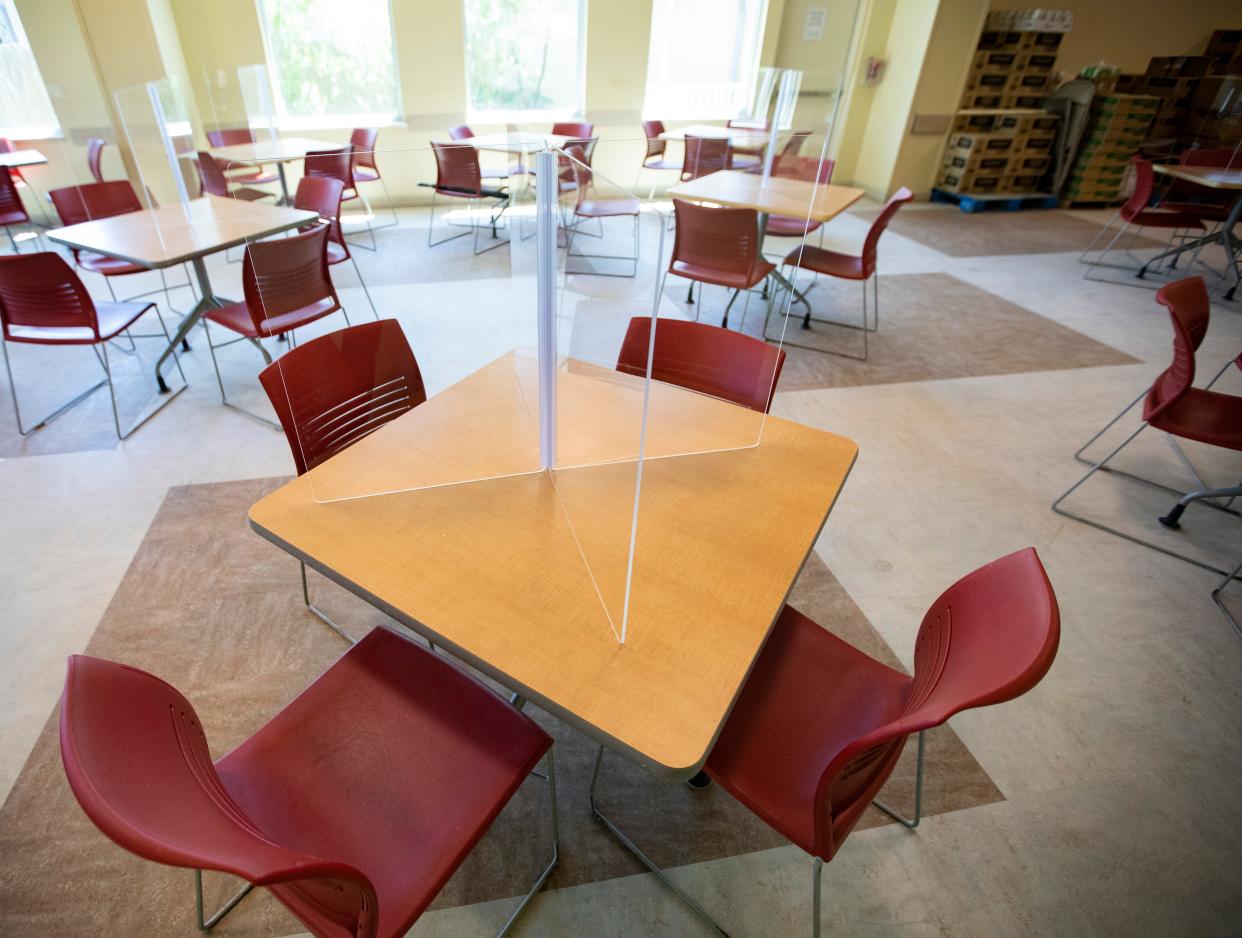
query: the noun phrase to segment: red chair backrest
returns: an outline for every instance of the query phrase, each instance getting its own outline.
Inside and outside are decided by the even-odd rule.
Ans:
[[[1236,148],[1222,147],[1208,148],[1188,149],[1183,152],[1179,161],[1182,166],[1204,166],[1222,168],[1232,166],[1242,162],[1242,158]]]
[[[1210,302],[1204,279],[1198,275],[1167,284],[1156,293],[1156,300],[1168,309],[1173,328],[1173,359],[1170,365],[1156,378],[1145,400],[1143,418],[1147,421],[1157,417],[1183,397],[1192,387],[1195,376],[1195,353],[1206,335],[1210,321]]]
[[[99,332],[95,306],[88,291],[70,265],[58,254],[51,251],[0,257],[0,316],[6,337],[13,326],[76,328],[89,328],[97,339]]]
[[[826,158],[822,159],[816,157],[782,154],[773,162],[772,175],[787,178],[791,178],[821,184],[829,183],[835,167],[835,161]]]
[[[566,140],[562,153],[558,155],[558,183],[562,190],[573,188],[581,171],[585,168],[588,184],[593,176],[590,171],[594,150],[599,138],[587,138]],[[579,186],[577,193],[579,205],[584,197],[584,190]]]
[[[468,139],[474,137],[475,135],[471,128],[465,124],[450,127],[448,132],[451,138],[456,141]]]
[[[643,162],[653,157],[662,155],[666,152],[667,141],[660,139],[660,134],[665,133],[665,127],[662,121],[656,120],[642,121],[642,123],[646,144],[646,151]]]
[[[880,238],[900,208],[913,199],[913,193],[907,187],[902,187],[891,196],[883,207],[879,215],[872,224],[864,240],[862,255],[865,276],[870,276],[875,271],[877,256],[877,249]]]
[[[260,373],[260,380],[281,422],[300,475],[427,400],[419,367],[399,322],[390,319],[354,326],[317,338],[294,348]]]
[[[339,179],[346,190],[354,188],[354,180],[352,172],[352,146],[347,144],[343,147],[320,151],[307,151],[304,162],[304,177],[326,177]]]
[[[682,179],[693,179],[730,168],[730,144],[727,138],[701,137],[686,134],[684,141],[685,151],[682,175]]]
[[[754,209],[717,207],[674,199],[675,235],[669,270],[678,261],[727,272],[745,274],[751,271],[759,255],[758,214]]]
[[[437,191],[458,194],[482,194],[482,179],[477,148],[467,144],[439,143],[433,141],[431,144],[437,165],[437,179],[435,187]]]
[[[657,321],[654,347],[651,357],[651,375],[653,379],[710,395],[764,413],[769,410],[785,359],[785,352],[760,339],[704,323],[667,319]],[[647,375],[652,320],[648,317],[634,317],[630,322],[619,353],[616,370],[643,378]]]
[[[220,197],[230,197],[230,189],[228,180],[215,157],[207,151],[198,151],[198,165],[201,188],[203,193]]]
[[[104,182],[101,165],[102,153],[106,145],[104,140],[96,137],[88,139],[87,159],[89,171],[96,182]]]
[[[581,121],[555,122],[551,129],[551,134],[561,136],[585,138],[592,137],[594,128],[593,123]]]
[[[348,245],[344,238],[339,218],[344,185],[338,178],[324,177],[303,177],[300,181],[294,197],[293,208],[314,211],[327,221],[328,239],[344,248],[345,257],[349,256]]]
[[[63,224],[67,226],[92,220],[140,211],[143,207],[128,180],[113,180],[51,190],[48,194]]]
[[[1135,171],[1135,185],[1133,193],[1123,205],[1120,211],[1122,218],[1128,221],[1132,220],[1140,213],[1147,210],[1154,190],[1155,182],[1151,161],[1135,156],[1131,161]]]
[[[350,141],[353,166],[362,166],[379,172],[375,160],[375,151],[378,135],[378,128],[357,128],[352,131]]]
[[[210,147],[220,147],[252,143],[256,142],[251,128],[242,127],[240,128],[224,128],[206,132]]]
[[[0,167],[0,215],[9,215],[20,216],[7,222],[7,224],[14,224],[29,220],[20,196],[12,171],[7,167]]]
[[[84,812],[103,833],[123,848],[143,858],[168,865],[227,872],[259,885],[294,883],[317,895],[332,895],[332,908],[340,913],[350,934],[375,936],[377,895],[366,876],[350,865],[311,856],[272,841],[238,808],[215,769],[201,723],[190,703],[173,686],[141,670],[90,656],[70,656],[60,715],[60,749],[67,780]]]
[[[244,298],[255,328],[261,335],[285,331],[302,321],[308,321],[339,310],[341,306],[328,270],[326,248],[329,225],[319,225],[307,231],[285,238],[252,242],[247,246],[243,264]]]
[[[922,621],[915,645],[913,678],[904,701],[877,702],[873,713],[888,711],[894,715],[871,727],[859,726],[856,738],[837,753],[830,754],[818,784],[814,806],[819,855],[829,857],[857,819],[859,798],[870,799],[877,777],[890,771],[893,757],[908,735],[940,725],[961,710],[1000,703],[1018,697],[1034,687],[1048,671],[1056,655],[1060,634],[1059,608],[1052,586],[1034,548],[1026,548],[987,564],[957,581],[932,604]]]

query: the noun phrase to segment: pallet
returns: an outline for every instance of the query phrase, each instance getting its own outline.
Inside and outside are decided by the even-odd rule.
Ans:
[[[1046,193],[1007,194],[965,194],[948,192],[940,189],[932,189],[931,202],[956,203],[963,212],[974,213],[990,209],[997,209],[1003,211],[1014,211],[1031,208],[1043,209],[1056,208],[1058,199],[1054,196]]]
[[[1059,202],[1058,207],[1062,209],[1088,209],[1111,208],[1115,207],[1120,204],[1124,203],[1125,199],[1119,197],[1111,200],[1076,200],[1066,199]]]

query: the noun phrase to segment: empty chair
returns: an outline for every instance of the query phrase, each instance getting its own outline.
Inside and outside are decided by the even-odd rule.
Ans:
[[[640,253],[640,229],[641,205],[637,198],[621,194],[600,195],[594,188],[594,176],[586,153],[580,144],[566,148],[566,156],[560,158],[568,162],[574,178],[575,198],[572,223],[568,227],[566,243],[566,273],[632,277],[636,275]],[[582,221],[593,219],[599,220],[602,236],[605,219],[631,218],[632,226],[632,254],[626,255],[574,251],[575,238]],[[570,258],[580,258],[594,260],[620,260],[630,262],[629,273],[617,273],[595,269],[571,269]]]
[[[360,198],[353,169],[352,144],[343,147],[319,151],[307,151],[304,161],[303,177],[325,177],[339,180],[342,184],[342,203],[355,199]],[[367,207],[366,226],[370,235],[371,245],[357,244],[357,246],[373,250],[377,249],[369,205],[364,202]]]
[[[773,164],[772,173],[773,177],[791,178],[824,185],[830,183],[835,164],[833,160],[825,158],[807,157],[782,153]],[[766,235],[789,237],[802,237],[817,230],[822,231],[822,223],[808,218],[778,215],[769,215],[765,231]]]
[[[658,319],[656,325],[655,345],[651,355],[651,378],[712,396],[764,413],[769,411],[785,360],[785,352],[759,339],[706,324],[670,319]],[[629,323],[615,367],[620,372],[641,377],[647,376],[652,319],[648,317],[634,317]]]
[[[235,186],[213,155],[206,151],[198,151],[197,165],[203,194],[252,201],[275,197],[273,193],[245,186]]]
[[[357,128],[351,132],[351,142],[352,173],[357,191],[365,206],[368,213],[372,212],[369,201],[359,184],[369,182],[379,182],[392,215],[392,221],[372,227],[377,228],[396,226],[399,222],[396,209],[377,164],[376,151],[378,132],[377,128]]]
[[[1103,255],[1110,251],[1126,231],[1133,227],[1135,238],[1144,227],[1170,231],[1174,237],[1180,230],[1190,234],[1202,234],[1205,226],[1198,216],[1184,211],[1165,211],[1149,207],[1155,188],[1155,179],[1151,161],[1135,156],[1131,162],[1134,170],[1135,186],[1133,193],[1108,222],[1095,236],[1080,257],[1080,262],[1088,264],[1088,269],[1084,274],[1084,279],[1092,279],[1090,275],[1098,265],[1131,270],[1123,265],[1103,264]],[[1096,258],[1088,261],[1088,256],[1102,235],[1110,229],[1112,224],[1119,217],[1124,221]],[[1150,261],[1144,263],[1137,269],[1140,276],[1145,272]]]
[[[490,222],[493,238],[496,238],[496,223],[509,201],[505,187],[485,187],[479,163],[479,152],[469,144],[431,142],[437,166],[437,180],[431,187],[433,191],[431,210],[428,227],[428,247],[436,246],[474,232],[474,254],[490,250],[506,242],[501,242],[479,249],[479,220],[476,213],[471,213],[471,223],[466,231],[433,242],[436,200],[441,197],[477,205],[485,200],[491,202]]]
[[[1031,690],[1049,670],[1058,649],[1060,626],[1056,596],[1033,547],[991,562],[957,581],[934,602],[922,620],[915,646],[913,676],[879,663],[787,605],[780,614],[706,762],[705,772],[757,816],[813,857],[812,934],[819,936],[822,864],[834,857],[869,805],[873,803],[911,829],[920,822],[925,731],[941,725],[963,710],[1006,702]],[[910,735],[919,736],[913,817],[906,818],[874,800],[891,774]],[[695,901],[666,878],[662,879],[702,917],[715,924]],[[599,776],[601,748],[590,790],[593,809]],[[635,851],[657,873],[652,860]]]
[[[224,167],[229,178],[236,182],[243,182],[251,184],[268,184],[278,182],[280,177],[277,172],[259,164],[227,162]],[[257,143],[253,130],[247,127],[225,128],[209,131],[206,135],[210,146],[216,148]]]
[[[7,167],[0,167],[0,226],[4,227],[14,252],[20,251],[12,230],[14,226],[23,225],[29,227],[37,236],[38,232],[33,226],[22,201],[12,171]]]
[[[1193,386],[1196,372],[1196,352],[1208,330],[1210,303],[1203,277],[1194,276],[1168,284],[1156,292],[1157,301],[1168,309],[1173,329],[1173,360],[1143,395],[1142,423],[1053,503],[1053,511],[1100,529],[1222,574],[1225,568],[1213,566],[1188,554],[1182,554],[1060,507],[1061,503],[1099,470],[1114,471],[1107,464],[1148,426],[1178,438],[1242,453],[1242,397]],[[1158,519],[1168,527],[1178,528],[1185,506],[1197,501],[1237,517],[1242,513],[1212,499],[1231,499],[1242,494],[1242,481],[1219,487],[1201,486],[1188,494],[1130,473],[1117,473],[1180,497],[1169,514]],[[1134,405],[1136,400],[1079,450],[1079,454]],[[1242,355],[1233,362],[1242,368]]]
[[[518,172],[524,173],[528,171],[522,166],[519,158],[519,164],[514,168],[496,169],[481,167],[481,174],[483,179],[505,179]],[[452,140],[457,141],[468,140],[475,136],[474,132],[468,125],[462,124],[449,128],[449,134]]]
[[[466,123],[449,128],[449,134],[451,139],[457,141],[469,139],[475,136],[473,131]]]
[[[593,135],[594,127],[593,123],[582,121],[563,121],[554,123],[550,131],[552,135],[581,138],[588,138]]]
[[[685,152],[681,175],[681,180],[690,180],[713,173],[732,168],[729,142],[726,138],[702,137],[687,134],[684,139]]]
[[[419,366],[398,321],[382,320],[344,329],[315,339],[291,350],[260,373],[260,381],[275,410],[288,441],[298,475],[302,474],[427,400]],[[351,643],[353,637],[309,600],[306,565],[300,564],[303,601],[310,611]]]
[[[1157,205],[1162,210],[1183,212],[1193,215],[1206,223],[1220,223],[1226,220],[1233,201],[1228,192],[1220,192],[1189,182],[1174,178]],[[1231,167],[1239,160],[1238,155],[1234,148],[1210,148],[1188,149],[1182,153],[1179,162],[1181,166],[1194,166],[1220,168]]]
[[[343,234],[339,220],[343,185],[339,179],[327,176],[307,177],[300,179],[293,202],[293,208],[314,211],[327,223],[328,235],[326,243],[327,261],[330,266],[348,261],[352,266],[376,318],[378,314],[362,274]]]
[[[194,869],[198,928],[205,931],[217,923],[255,884],[267,888],[314,935],[356,938],[397,938],[413,925],[540,761],[546,762],[552,825],[552,857],[505,926],[506,931],[556,865],[557,836],[554,767],[550,737],[526,716],[475,679],[395,633],[380,626],[351,648],[295,699],[231,752],[215,761],[193,705],[170,684],[138,668],[80,654],[70,657],[60,715],[60,749],[67,780],[85,814],[119,847],[153,862]],[[202,869],[221,871],[248,880],[248,885],[212,917],[202,915]]]
[[[715,207],[675,199],[673,203],[676,229],[673,248],[667,273],[691,280],[686,302],[693,303],[693,282],[719,285],[732,289],[733,293],[726,307],[721,325],[727,328],[729,311],[742,289],[748,291],[763,281],[775,270],[775,266],[763,258],[759,249],[758,215],[754,209]]]
[[[660,137],[665,131],[665,127],[662,121],[654,120],[642,121],[646,145],[646,149],[640,169],[640,175],[643,170],[668,171],[676,171],[680,179],[682,168],[682,163],[674,160],[665,159],[668,142]],[[648,198],[653,197],[656,183],[653,181]]]
[[[37,189],[27,180],[20,167],[10,167],[9,171],[16,189],[28,188],[34,196],[34,201],[38,204],[46,222],[51,226],[51,221],[47,213]],[[0,136],[0,153],[9,153],[14,152],[19,148],[8,138]]]
[[[860,255],[855,256],[804,244],[792,250],[782,262],[792,268],[808,270],[818,274],[861,282],[863,292],[862,324],[857,326],[832,320],[818,319],[814,321],[861,331],[863,336],[863,350],[861,356],[813,346],[800,346],[820,351],[866,360],[869,352],[868,334],[878,329],[879,321],[877,250],[880,238],[901,206],[911,201],[914,196],[909,189],[901,187],[887,202],[867,233]],[[806,313],[803,320],[803,328],[809,328],[813,319],[809,302],[800,294],[795,293],[796,298],[806,306]],[[873,285],[874,322],[868,320],[867,283],[870,279]]]
[[[349,323],[348,317],[340,303],[328,270],[326,242],[330,225],[324,224],[287,238],[249,243],[246,248],[242,273],[244,300],[206,311],[203,322],[216,324],[236,334],[237,338],[218,344],[213,342],[209,325],[207,335],[223,404],[270,423],[266,419],[234,405],[228,399],[215,350],[248,339],[262,352],[268,364],[272,360],[258,340],[292,334],[294,330],[339,311]]]
[[[172,341],[155,304],[150,302],[95,302],[76,273],[60,255],[50,251],[0,258],[0,325],[3,329],[2,349],[19,433],[25,436],[44,426],[106,384],[109,390],[117,439],[124,439],[177,396],[183,388],[168,398],[146,417],[124,430],[121,426],[107,344],[124,333],[132,340],[144,338],[161,338],[166,342]],[[23,426],[17,391],[8,353],[9,342],[48,346],[89,346],[95,354],[104,373],[104,379],[36,421],[28,429]],[[161,332],[147,335],[129,333],[130,328],[148,311],[155,311]]]
[[[768,125],[756,126],[753,121],[729,120],[725,126],[749,132],[742,142],[731,145],[732,162],[734,167],[744,169],[756,166],[762,167],[767,150]]]
[[[102,153],[107,143],[101,138],[93,137],[88,140],[87,149],[87,162],[89,171],[96,182],[101,183],[105,182],[102,172]]]

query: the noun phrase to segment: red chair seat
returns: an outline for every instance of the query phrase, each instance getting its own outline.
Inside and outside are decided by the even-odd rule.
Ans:
[[[791,251],[786,257],[783,263],[797,266],[823,274],[851,280],[865,280],[868,276],[862,257],[850,255],[813,246],[804,246]]]
[[[276,173],[259,169],[254,171],[230,174],[230,181],[247,183],[253,185],[270,184],[279,182],[279,175]]]
[[[1159,208],[1197,218],[1201,220],[1215,222],[1222,222],[1227,219],[1231,206],[1222,204],[1190,202],[1162,202]]]
[[[29,219],[27,213],[22,210],[15,210],[13,211],[0,213],[0,226],[4,226],[28,223]]]
[[[1127,219],[1130,223],[1143,227],[1174,229],[1181,228],[1200,229],[1204,227],[1200,219],[1195,215],[1184,212],[1149,210],[1144,210],[1133,213]]]
[[[206,311],[205,318],[248,338],[255,338],[279,335],[294,328],[298,328],[334,312],[340,308],[333,297],[324,297],[309,305],[264,319],[262,328],[256,328],[253,317],[245,301],[236,302],[220,308]]]
[[[117,276],[143,272],[149,269],[117,258],[91,252],[79,252],[75,259],[79,267],[106,276]]]
[[[705,766],[705,771],[731,794],[789,840],[811,853],[817,852],[813,808],[824,765],[849,744],[898,716],[913,679],[872,659],[787,605],[777,622]],[[861,798],[843,830],[848,832],[871,799]],[[895,761],[900,748],[888,756]]]
[[[752,167],[760,166],[763,159],[759,156],[746,155],[734,147],[731,159],[731,165],[733,169],[741,170]]]
[[[342,245],[330,239],[326,245],[327,264],[332,265],[340,263],[349,259],[349,255],[346,248]]]
[[[9,341],[51,345],[87,345],[110,340],[129,327],[148,310],[154,307],[155,303],[143,302],[109,302],[95,301],[95,307],[100,335],[98,340],[88,326],[36,326],[8,325],[6,337]]]
[[[631,216],[639,214],[641,209],[639,200],[634,198],[620,197],[619,198],[585,199],[577,207],[575,213],[580,216],[589,217],[608,217]]]
[[[263,728],[215,765],[223,786],[241,811],[265,836],[309,854],[347,863],[365,874],[375,888],[379,910],[378,935],[403,935],[436,895],[550,746],[551,739],[520,712],[507,707],[496,695],[443,660],[384,628],[376,628]],[[350,936],[303,888],[296,885],[271,886],[272,892],[318,934]]]
[[[1178,400],[1149,422],[1152,427],[1179,437],[1242,452],[1242,397],[1192,387]]]
[[[643,168],[658,170],[670,170],[681,171],[684,165],[678,161],[659,159],[657,160],[643,163]]]
[[[686,261],[675,260],[670,265],[669,272],[681,276],[698,281],[724,286],[733,289],[747,289],[757,284],[775,270],[775,265],[763,260],[756,260],[747,273],[737,273]]]
[[[274,197],[272,193],[243,186],[241,187],[231,188],[228,195],[232,198],[248,201],[256,201],[261,199]]]
[[[772,215],[767,219],[766,234],[776,236],[801,237],[820,228],[822,223],[815,221],[810,221],[789,216]]]
[[[355,164],[353,168],[353,175],[356,182],[368,182],[380,180],[380,174],[375,170]]]

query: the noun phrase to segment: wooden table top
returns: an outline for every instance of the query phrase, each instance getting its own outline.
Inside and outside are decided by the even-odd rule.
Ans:
[[[315,212],[210,196],[189,201],[190,213],[188,218],[180,204],[100,219],[48,231],[45,236],[69,247],[103,254],[153,269],[167,267],[306,224],[319,218]]]
[[[726,127],[717,125],[694,124],[666,131],[659,135],[659,139],[668,140],[683,140],[688,135],[702,137],[728,139],[732,142],[754,145],[767,140],[770,134],[761,127]]]
[[[46,156],[41,151],[31,148],[23,148],[8,152],[0,153],[0,166],[11,167],[17,167],[46,164],[48,161]]]
[[[513,131],[479,135],[453,142],[472,146],[479,150],[520,154],[528,154],[551,148],[563,148],[567,141],[576,139],[569,136],[522,131]]]
[[[626,644],[616,639],[624,602],[637,464],[632,458],[550,473],[538,471],[538,443],[522,389],[533,391],[534,361],[504,356],[255,504],[249,518],[256,531],[386,612],[552,713],[656,771],[675,778],[689,777],[702,765],[854,462],[858,447],[848,439],[768,416],[758,445],[759,414],[669,385],[653,384],[647,452],[701,448],[717,451],[644,461]],[[643,381],[575,362],[558,374],[559,424],[564,459],[616,457],[630,450],[641,414]],[[353,476],[386,491],[399,482],[432,485],[438,462],[466,472],[477,470],[481,441],[514,449],[492,457],[491,470],[522,473],[482,481],[325,502],[322,498]]]
[[[288,162],[305,158],[307,152],[340,149],[344,144],[310,138],[288,137],[210,148],[209,152],[227,168],[230,163],[275,162]],[[182,155],[188,158],[196,158],[197,154],[192,151]]]
[[[1152,167],[1156,172],[1210,188],[1228,190],[1242,190],[1242,166],[1232,169],[1202,166],[1185,166],[1177,164],[1156,164]]]
[[[815,221],[826,222],[840,214],[863,197],[864,191],[859,188],[815,183],[797,179],[727,170],[709,174],[674,186],[667,190],[668,196],[693,201],[704,201],[732,207],[752,208],[759,212],[801,218],[808,217]]]

